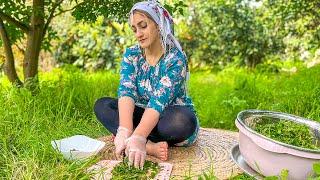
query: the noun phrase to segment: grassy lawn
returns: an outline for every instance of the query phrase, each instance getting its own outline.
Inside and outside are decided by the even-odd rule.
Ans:
[[[93,160],[84,163],[68,162],[53,150],[50,143],[51,140],[79,134],[83,134],[92,137],[100,137],[108,132],[97,122],[92,109],[96,99],[103,96],[116,96],[119,76],[115,73],[109,72],[85,73],[74,70],[65,70],[57,69],[49,73],[40,74],[41,90],[38,94],[33,96],[27,90],[11,88],[4,78],[0,76],[0,101],[1,105],[0,110],[1,117],[0,124],[0,177],[7,179],[52,179],[87,179],[82,170],[91,165]],[[294,74],[284,73],[274,74],[260,73],[247,70],[230,68],[216,74],[201,72],[192,73],[189,87],[191,96],[194,102],[202,127],[236,130],[234,123],[235,118],[238,112],[245,109],[259,109],[279,111],[293,114],[320,121],[320,66],[307,69],[302,69]]]
[[[245,109],[256,109],[278,111],[289,113],[320,121],[320,66],[309,69],[301,70],[294,74],[283,73],[281,74],[266,74],[253,72],[243,69],[228,69],[218,74],[193,73],[191,78],[190,93],[199,115],[201,126],[206,127],[218,128],[223,129],[236,130],[234,121],[238,112]]]

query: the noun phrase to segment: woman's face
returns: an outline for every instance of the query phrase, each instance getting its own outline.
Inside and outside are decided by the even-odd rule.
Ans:
[[[131,26],[137,40],[142,48],[146,48],[150,46],[154,43],[158,41],[160,42],[160,36],[158,28],[155,22],[153,21],[144,14],[140,12],[134,12],[131,19]]]

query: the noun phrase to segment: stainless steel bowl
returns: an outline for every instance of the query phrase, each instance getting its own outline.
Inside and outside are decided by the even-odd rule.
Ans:
[[[264,117],[277,121],[281,119],[291,121],[297,123],[304,124],[309,127],[314,140],[315,145],[319,146],[318,143],[320,139],[320,123],[300,117],[289,114],[279,112],[255,110],[246,110],[239,113],[235,122],[239,130],[239,147],[242,155],[249,166],[264,176],[280,175],[281,170],[285,169],[289,170],[289,179],[295,179],[299,180],[304,179],[311,175],[313,163],[320,160],[320,151],[318,150],[304,148],[291,145],[281,142],[272,139],[258,133],[254,129],[258,119],[264,119]]]

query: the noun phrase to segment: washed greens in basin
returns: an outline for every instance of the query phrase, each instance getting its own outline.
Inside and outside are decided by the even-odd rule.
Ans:
[[[320,150],[320,147],[316,144],[318,144],[318,139],[314,137],[312,132],[311,130],[307,125],[287,120],[261,116],[262,117],[251,117],[252,119],[250,121],[255,123],[251,123],[251,128],[257,132],[258,133],[277,141],[291,145],[303,148],[311,149],[316,150]]]

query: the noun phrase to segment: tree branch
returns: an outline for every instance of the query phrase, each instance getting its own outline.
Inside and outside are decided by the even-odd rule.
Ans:
[[[17,43],[14,43],[14,44],[22,54],[25,54],[25,52],[24,48],[20,47]]]
[[[15,66],[14,57],[11,45],[11,43],[4,25],[2,18],[0,16],[0,36],[2,40],[3,44],[4,52],[5,50],[5,55],[6,59],[4,65],[5,74],[6,74],[10,82],[20,87],[23,85],[16,72]]]
[[[0,11],[0,16],[1,18],[9,23],[10,23],[16,26],[22,30],[23,32],[27,33],[30,29],[29,25],[23,23],[4,13]]]
[[[82,4],[86,3],[84,2],[82,2],[78,4],[71,8],[72,9],[67,9],[60,12],[54,15],[54,17],[58,16],[66,12],[74,10],[76,8]]]
[[[43,31],[43,37],[44,37],[48,29],[48,27],[50,23],[55,16],[54,15],[56,8],[65,0],[58,0],[53,6],[49,16],[46,23],[45,23]]]

